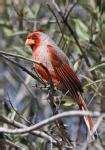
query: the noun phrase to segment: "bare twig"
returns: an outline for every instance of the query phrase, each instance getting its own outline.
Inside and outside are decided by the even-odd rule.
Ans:
[[[34,61],[30,59],[28,59],[24,57],[19,55],[11,54],[4,52],[0,51],[0,56],[4,58],[5,60],[9,61],[14,64],[20,68],[28,74],[38,81],[42,84],[46,85],[46,84],[43,80],[43,79],[38,76],[37,76],[24,67],[15,61],[10,59],[11,58],[9,58],[5,56],[10,56],[16,58],[18,58],[29,61],[30,62],[34,62],[32,63],[36,64],[40,66],[45,70],[46,74],[47,76],[48,74],[48,79],[47,84],[50,84],[51,88],[53,88],[53,84],[52,81],[51,76],[48,70],[42,63],[35,61]]]
[[[13,60],[12,60],[9,58],[1,54],[0,55],[4,60],[5,58],[5,61],[8,61],[20,68],[25,72],[31,76],[31,77],[40,82],[40,83],[45,85],[45,83],[38,77],[30,71],[27,69],[25,68],[27,67],[24,67],[17,62]]]
[[[62,40],[64,35],[63,36],[63,32],[59,21],[55,13],[51,7],[47,4],[48,7],[51,12],[55,18],[56,20],[61,33],[61,37],[58,45],[60,45],[60,44]]]
[[[22,148],[24,147],[21,147],[17,144],[10,141],[6,139],[2,139],[2,141],[6,144],[4,145],[8,145],[10,148],[10,149],[14,148],[20,150],[24,149]]]
[[[15,61],[10,59],[11,59],[4,55],[9,55],[5,53],[5,54],[1,54],[1,52],[0,52],[0,56],[5,59],[6,61],[8,61],[16,65],[17,66],[22,69],[23,71],[30,75],[32,77],[36,80],[39,81],[40,83],[45,85],[45,82],[40,78],[31,72],[31,71],[28,70],[28,69],[26,69],[26,67],[24,67]],[[15,58],[21,58],[21,59],[24,58],[25,58],[20,56],[20,57],[17,56],[17,57],[15,55],[10,54],[11,57],[15,57]],[[33,61],[34,63],[40,64],[41,63],[35,62]],[[25,60],[25,59],[24,59]],[[32,61],[31,62],[32,62]]]
[[[70,6],[72,5],[69,5],[69,7],[70,7],[68,11],[66,14],[65,19],[66,21],[68,18],[70,13],[78,3],[79,2],[75,2],[72,6],[71,8]]]
[[[62,118],[70,116],[89,116],[98,117],[102,115],[102,117],[105,117],[105,114],[104,113],[102,114],[98,112],[94,112],[84,111],[66,111],[68,112],[64,112],[53,116],[38,123],[29,127],[28,127],[21,129],[10,129],[2,128],[1,126],[0,131],[1,132],[9,133],[16,134],[21,134],[29,132],[35,130],[44,126],[51,123],[60,118]]]
[[[18,73],[17,72],[11,65],[12,64],[7,63],[4,59],[4,64],[5,62],[7,66],[8,64],[9,69],[17,76],[15,77],[18,77],[22,84],[23,84],[27,91],[32,97],[32,100],[34,97],[34,100],[36,103],[38,109],[40,109],[40,106],[37,100],[37,98],[30,88],[24,81],[24,80],[20,74]]]
[[[66,25],[72,36],[80,50],[85,60],[88,67],[92,66],[91,65],[88,58],[82,48],[78,40],[77,39],[77,38],[72,28],[63,14],[61,10],[55,1],[56,0],[52,0],[52,2],[53,6],[54,6],[61,17],[64,24]],[[48,4],[46,4],[50,6],[49,7],[51,6]]]
[[[10,99],[9,93],[7,91],[8,96],[8,100],[12,108],[20,118],[30,125],[32,124],[32,123],[21,115],[16,109],[16,107],[15,109]]]
[[[4,123],[6,123],[18,128],[25,128],[28,126],[21,124],[23,123],[20,123],[14,120],[8,119],[7,117],[1,116],[0,117],[0,121]],[[49,141],[52,140],[53,145],[54,143],[57,144],[57,141],[52,138],[52,137],[48,135],[44,132],[42,131],[37,131],[39,130],[35,131],[31,131],[30,133],[37,136],[41,137]]]
[[[62,31],[61,26],[57,17],[54,11],[53,12],[53,8],[52,10],[50,6],[49,8],[49,4],[48,7],[52,13],[56,20],[59,28],[62,35],[63,37],[63,35]]]
[[[0,51],[0,54],[2,54],[6,56],[10,56],[11,57],[20,59],[28,61],[32,63],[39,63],[36,61],[34,61],[23,56],[15,54],[8,53],[4,51]]]
[[[58,128],[60,138],[61,136],[62,141],[66,141],[64,142],[68,143],[68,145],[73,147],[72,143],[71,145],[71,140],[69,134],[68,136],[67,129],[65,127],[63,122],[61,118],[60,118],[56,120],[55,120],[54,124],[55,123],[57,128]],[[56,102],[54,100],[54,95],[53,91],[51,92],[49,92],[50,105],[53,113],[53,115],[59,114],[59,111],[56,105]]]

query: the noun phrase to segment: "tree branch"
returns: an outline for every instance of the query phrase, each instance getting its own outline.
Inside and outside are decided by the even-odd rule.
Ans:
[[[64,112],[60,114],[55,115],[38,123],[29,127],[25,127],[22,129],[10,129],[2,128],[1,126],[0,131],[1,132],[9,133],[16,134],[21,134],[29,132],[35,130],[44,126],[55,121],[56,120],[60,118],[62,118],[70,116],[89,116],[98,117],[102,115],[102,117],[105,117],[105,113],[102,114],[98,112],[83,111],[78,110],[80,111],[70,111]]]
[[[67,27],[71,34],[73,38],[80,50],[85,60],[88,67],[92,66],[91,65],[88,58],[82,48],[78,40],[77,39],[77,38],[72,28],[68,22],[67,20],[68,16],[65,17],[62,12],[61,10],[55,1],[56,0],[52,0],[52,3],[53,5],[56,9],[58,13],[62,19],[63,22]],[[50,6],[49,7],[51,6],[48,4],[46,4]]]
[[[45,85],[45,83],[42,79],[41,81],[41,78],[40,78],[27,69],[25,68],[27,67],[24,67],[15,61],[10,59],[10,58],[7,57],[1,54],[0,53],[0,58],[1,56],[4,60],[5,58],[5,61],[8,61],[20,68],[23,70],[21,71],[23,71],[30,75],[31,77],[40,82],[40,83]]]
[[[0,122],[6,123],[18,128],[25,128],[29,126],[23,125],[23,124],[18,122],[14,120],[8,119],[8,118],[4,116],[0,116]],[[52,137],[48,135],[44,132],[42,131],[37,131],[39,130],[35,131],[31,131],[28,133],[30,133],[37,136],[41,137],[49,141],[53,140],[51,141],[55,144],[57,144],[57,141],[52,138]]]
[[[41,77],[37,76],[24,67],[15,61],[10,59],[11,58],[5,57],[8,56],[16,58],[20,58],[20,59],[28,61],[38,65],[42,67],[45,71],[48,76],[48,78],[47,85],[48,83],[51,87],[52,88],[53,88],[53,84],[52,81],[51,76],[48,70],[42,63],[35,61],[34,61],[30,59],[28,59],[22,56],[8,53],[0,51],[0,56],[4,58],[5,60],[9,61],[14,64],[20,68],[25,72],[38,81],[42,84],[46,85],[46,84]]]

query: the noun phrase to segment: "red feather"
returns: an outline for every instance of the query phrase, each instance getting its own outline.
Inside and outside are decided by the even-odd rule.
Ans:
[[[78,104],[80,109],[84,110],[88,110],[86,106],[85,102],[82,96],[82,92],[83,92],[81,84],[76,74],[70,66],[68,58],[64,53],[64,52],[60,50],[54,42],[45,34],[39,31],[34,31],[34,32],[28,35],[28,39],[32,39],[35,40],[35,44],[34,45],[30,45],[33,51],[33,59],[44,65],[48,70],[52,79],[54,85],[60,89],[61,91],[65,93],[68,92],[68,93]],[[45,70],[40,66],[35,64],[35,69],[42,78],[44,80],[47,82],[48,82],[49,77]],[[91,130],[93,127],[93,121],[91,117],[87,116],[83,118],[84,119],[89,130],[90,133],[91,131]]]
[[[66,93],[69,89],[70,92],[72,92],[74,91],[75,92],[73,93],[78,95],[78,92],[83,92],[81,84],[77,76],[73,70],[72,70],[70,66],[66,55],[65,54],[64,56],[62,52],[57,53],[53,46],[47,45],[47,51],[49,59],[50,60],[55,73],[56,73],[56,77],[57,75],[60,81],[61,86],[62,85],[61,89],[62,87],[67,91],[65,91]],[[71,93],[71,95],[74,99],[75,97],[75,94],[74,97]],[[63,55],[63,57],[61,56]],[[59,88],[59,85],[58,86]]]

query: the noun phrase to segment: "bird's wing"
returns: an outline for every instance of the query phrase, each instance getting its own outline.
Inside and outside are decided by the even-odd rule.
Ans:
[[[72,98],[76,100],[77,104],[78,104],[80,109],[84,110],[88,110],[84,100],[81,94],[82,90],[81,84],[77,76],[70,66],[66,55],[61,51],[60,53],[60,50],[58,54],[58,51],[54,48],[56,47],[52,46],[48,45],[47,48],[48,55],[49,59],[51,62],[54,70],[57,75],[58,76],[59,76],[60,81],[61,85],[65,91],[66,93],[69,89],[69,92]],[[92,129],[94,124],[91,116],[84,116],[85,122],[89,131],[90,135],[91,133],[91,129]],[[92,139],[94,139],[94,135],[92,135]]]
[[[54,49],[56,48],[50,45],[47,45],[47,51],[49,59],[52,65],[54,70],[57,75],[61,80],[60,79],[60,83],[66,92],[69,91],[70,91],[70,94],[74,97],[76,97],[78,92],[82,92],[83,91],[81,85],[81,84],[77,76],[70,66],[68,60],[67,56],[61,51],[60,53],[60,50],[58,54],[57,50]]]

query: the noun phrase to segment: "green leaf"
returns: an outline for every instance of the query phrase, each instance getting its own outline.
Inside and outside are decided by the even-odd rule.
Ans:
[[[71,99],[69,98],[71,97],[65,96],[67,97],[63,98],[62,103],[63,101],[63,106],[66,107],[70,107],[75,104],[73,100]]]
[[[76,32],[80,40],[87,41],[89,41],[89,32],[88,28],[82,21],[78,19],[74,19],[75,23],[75,26]]]
[[[63,104],[63,105],[67,107],[71,106],[75,103],[68,101]]]
[[[79,66],[79,62],[81,61],[77,60],[74,65],[73,67],[75,71],[77,71],[80,65]]]
[[[6,36],[10,36],[14,33],[13,32],[12,30],[5,27],[4,28],[4,32]]]

